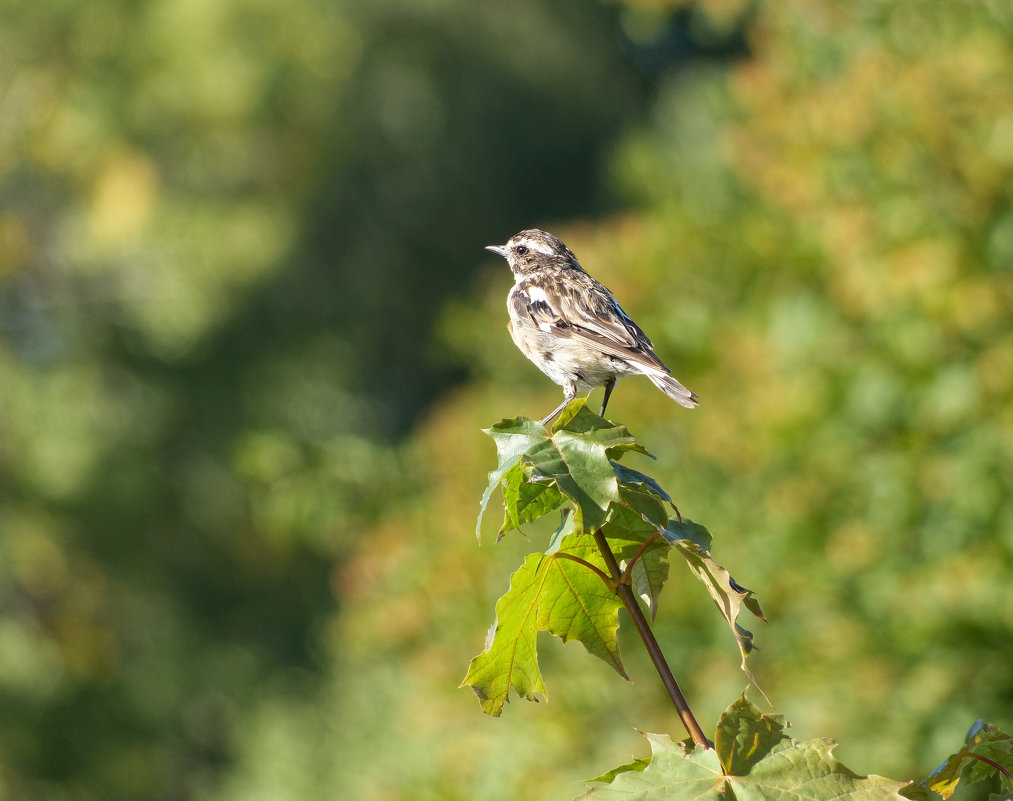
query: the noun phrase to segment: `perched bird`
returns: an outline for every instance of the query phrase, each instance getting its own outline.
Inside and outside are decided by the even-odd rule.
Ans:
[[[691,409],[698,403],[697,396],[676,380],[667,367],[654,353],[652,343],[638,325],[625,313],[609,290],[585,272],[572,252],[554,235],[538,229],[529,229],[516,234],[504,245],[485,248],[506,258],[516,281],[506,300],[510,319],[508,329],[514,342],[524,355],[564,390],[564,401],[541,422],[547,424],[581,391],[604,387],[602,416],[617,381],[627,375],[642,374],[680,405]]]

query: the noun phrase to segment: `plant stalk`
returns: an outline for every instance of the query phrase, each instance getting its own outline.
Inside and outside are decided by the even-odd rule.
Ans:
[[[598,530],[594,534],[595,541],[610,572],[618,585],[616,591],[626,610],[630,616],[689,735],[695,744],[707,748],[713,747],[696,720],[673,674],[630,585],[622,582],[622,572],[602,532]]]

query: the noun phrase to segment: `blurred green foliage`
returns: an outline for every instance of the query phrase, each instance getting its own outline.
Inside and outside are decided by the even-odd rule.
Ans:
[[[923,774],[955,749],[976,717],[1013,726],[1013,319],[1013,12],[1005,2],[706,2],[688,11],[665,3],[515,0],[503,3],[277,0],[10,3],[0,8],[0,732],[0,799],[562,799],[642,745],[631,729],[680,732],[633,641],[623,641],[631,687],[574,648],[547,643],[542,658],[552,703],[514,706],[501,720],[487,720],[460,682],[525,542],[475,549],[473,520],[493,455],[479,429],[510,415],[540,416],[559,393],[516,352],[504,329],[508,272],[480,249],[532,224],[552,228],[619,297],[704,405],[688,414],[636,379],[620,386],[609,408],[660,457],[650,471],[716,536],[726,567],[760,597],[771,624],[759,629],[752,669],[799,739],[833,735],[848,766],[901,779]],[[743,688],[735,649],[691,582],[673,579],[661,600],[659,636],[700,720],[712,721]]]

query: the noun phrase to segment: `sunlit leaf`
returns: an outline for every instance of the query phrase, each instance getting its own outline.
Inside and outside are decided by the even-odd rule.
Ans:
[[[762,759],[743,774],[728,776],[727,781],[731,796],[739,801],[797,801],[801,799],[871,801],[904,798],[898,793],[905,783],[874,775],[861,776],[848,769],[833,757],[832,752],[838,745],[831,739],[818,739],[800,742],[785,738]]]
[[[498,463],[496,468],[489,473],[489,481],[480,503],[480,510],[476,526],[476,535],[481,541],[481,522],[489,500],[494,489],[498,486],[509,471],[517,466],[520,459],[527,450],[547,437],[547,432],[539,423],[523,418],[513,418],[505,420],[484,431],[492,437],[497,447]]]
[[[524,461],[534,468],[534,476],[551,478],[559,490],[575,504],[584,531],[596,530],[604,521],[609,503],[619,500],[618,483],[610,458],[623,450],[639,449],[626,428],[608,422],[588,411],[584,399],[577,399],[562,412],[561,419],[553,428],[552,438],[537,443],[523,455]]]
[[[547,569],[549,573],[540,602],[538,625],[565,642],[574,639],[580,641],[589,653],[603,660],[625,678],[626,674],[620,659],[617,632],[619,625],[618,613],[621,603],[613,588],[605,583],[601,576],[586,565],[574,560],[579,559],[605,572],[605,563],[591,537],[587,535],[571,535],[563,540],[561,547],[548,560]]]
[[[524,699],[537,701],[537,694],[546,695],[546,689],[537,662],[538,598],[541,587],[541,570],[545,557],[539,554],[530,554],[519,570],[513,574],[508,592],[496,604],[496,620],[485,650],[473,659],[462,685],[472,687],[487,714],[499,715],[512,687]]]
[[[611,665],[622,677],[627,678],[619,656],[617,634],[620,602],[616,594],[588,564],[604,571],[605,565],[590,536],[577,534],[564,537],[559,547],[551,554],[531,554],[511,579],[510,589],[496,604],[496,629],[485,651],[473,660],[462,686],[471,686],[478,696],[486,713],[499,716],[512,686],[523,699],[536,700],[536,694],[547,695],[538,665],[536,639],[538,631],[548,631],[564,641],[575,639],[581,642],[589,653]]]
[[[502,478],[500,485],[504,501],[504,519],[499,531],[498,539],[511,530],[520,529],[522,524],[534,521],[565,503],[566,499],[549,479],[532,480],[530,476],[533,468],[518,461]]]
[[[782,717],[764,715],[743,696],[722,713],[713,749],[704,749],[685,742],[675,743],[668,735],[646,734],[653,754],[646,768],[640,761],[613,770],[597,781],[603,782],[579,797],[587,801],[662,801],[680,800],[789,801],[883,801],[903,798],[897,793],[905,784],[876,776],[859,776],[840,763],[831,755],[836,743],[823,739],[798,742],[783,735],[784,723]]]
[[[565,505],[563,517],[544,554],[532,554],[512,579],[510,590],[496,604],[496,626],[485,652],[474,659],[465,682],[474,688],[488,714],[499,714],[512,685],[524,699],[545,692],[537,662],[536,632],[546,630],[564,640],[576,639],[623,675],[616,638],[620,601],[615,592],[617,579],[628,580],[653,617],[657,614],[660,594],[670,572],[669,551],[676,549],[703,583],[737,638],[745,674],[756,683],[744,660],[752,647],[752,634],[737,623],[743,605],[762,618],[758,601],[709,556],[711,537],[707,529],[691,521],[668,519],[671,497],[648,475],[624,467],[608,457],[639,447],[626,429],[589,412],[583,399],[569,404],[549,434],[542,426],[523,419],[505,420],[488,431],[497,443],[499,463],[491,475],[482,504],[485,508],[492,490],[499,485],[503,493],[505,513],[501,534]],[[592,537],[594,528],[601,531],[623,576],[611,576]]]
[[[564,408],[553,425],[553,432],[564,430],[577,434],[608,431],[612,440],[608,447],[608,454],[611,459],[619,459],[623,453],[632,451],[653,457],[646,448],[640,445],[625,426],[606,419],[591,411],[587,406],[587,398],[577,398]]]
[[[574,801],[690,801],[716,801],[723,798],[724,779],[715,750],[694,747],[687,742],[673,742],[668,735],[646,733],[645,737],[650,745],[652,753],[646,768],[641,760],[605,774],[605,783],[590,789]]]
[[[581,398],[569,403],[552,427],[551,434],[540,424],[523,418],[506,419],[486,431],[497,444],[498,466],[489,473],[489,481],[482,498],[476,532],[481,538],[481,521],[493,490],[500,486],[504,493],[505,516],[499,535],[557,508],[565,497],[574,503],[577,523],[584,531],[592,531],[602,524],[610,503],[619,500],[619,484],[612,460],[629,451],[646,453],[625,428],[595,415],[586,408],[586,399]]]

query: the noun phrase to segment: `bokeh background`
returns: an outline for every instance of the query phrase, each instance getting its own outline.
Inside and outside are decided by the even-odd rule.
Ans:
[[[631,686],[572,644],[541,643],[550,703],[511,703],[500,720],[485,718],[471,692],[457,688],[522,554],[543,542],[540,530],[477,547],[473,520],[495,449],[479,429],[511,415],[542,416],[560,393],[516,352],[505,330],[509,270],[483,248],[531,225],[551,228],[620,298],[703,405],[688,414],[640,379],[623,383],[609,407],[659,458],[643,464],[715,538],[715,557],[758,595],[771,622],[757,625],[753,671],[798,738],[833,736],[850,768],[902,778],[922,776],[955,749],[978,716],[1013,729],[1013,7],[1001,0],[815,0],[664,2],[392,0],[9,0],[0,18],[0,798],[78,801],[570,799],[581,781],[647,751],[634,728],[683,734],[635,640],[623,640]],[[705,729],[745,686],[734,643],[700,586],[677,566],[663,597],[658,633]]]

